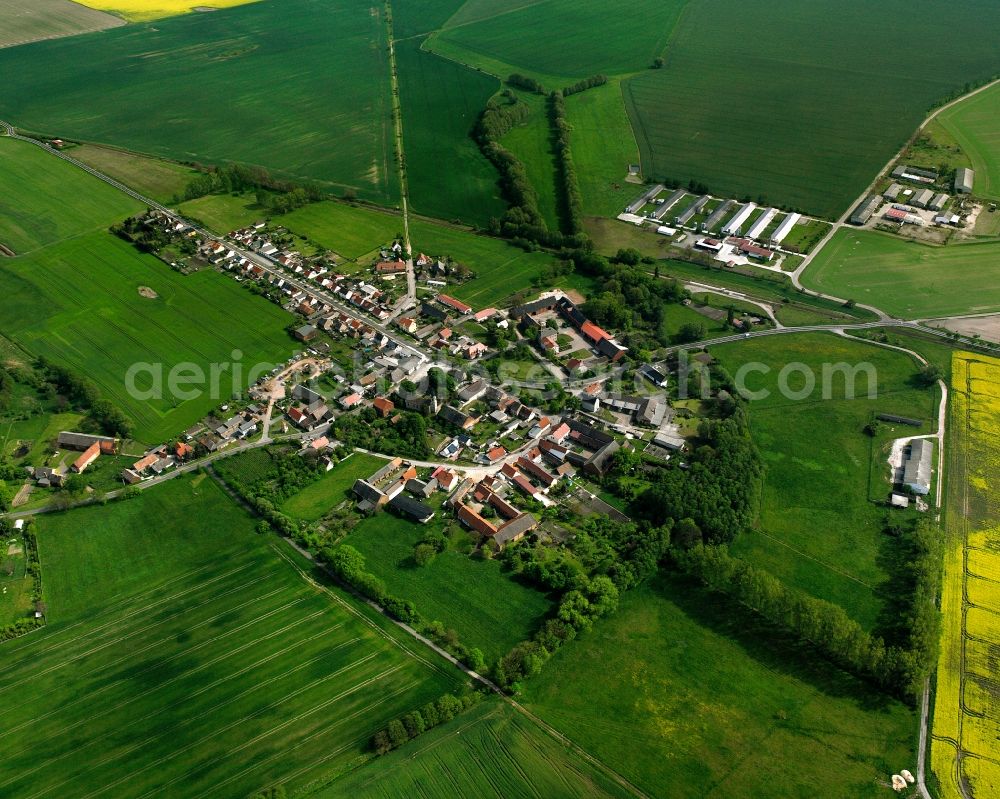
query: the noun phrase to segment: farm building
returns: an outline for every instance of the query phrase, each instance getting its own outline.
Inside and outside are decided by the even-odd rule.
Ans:
[[[625,212],[630,214],[640,209],[654,198],[658,194],[666,188],[661,184],[657,184],[644,193],[642,196],[626,207]]]
[[[730,239],[726,242],[733,246],[742,255],[764,261],[769,262],[773,260],[775,253],[773,250],[759,246],[749,239]]]
[[[801,218],[801,215],[797,213],[791,213],[786,216],[774,233],[771,238],[772,245],[777,246],[783,241],[794,228]]]
[[[902,484],[917,494],[926,495],[930,492],[931,477],[933,454],[933,441],[929,439],[915,439],[910,443],[909,452],[905,458],[904,463]]]
[[[934,198],[934,193],[929,189],[922,189],[915,194],[911,200],[911,204],[918,208],[927,209]]]
[[[974,170],[967,168],[960,168],[956,170],[954,185],[954,192],[962,194],[968,194],[972,193],[974,184]]]
[[[78,451],[87,451],[96,443],[100,445],[101,450],[106,454],[115,452],[117,448],[117,440],[111,437],[91,435],[67,431],[63,431],[58,434],[57,447]]]
[[[886,200],[893,201],[897,199],[903,188],[901,184],[894,182],[883,192],[883,196]]]
[[[906,165],[902,165],[895,168],[892,173],[891,177],[921,183],[934,183],[938,178],[938,173],[934,171]]]
[[[81,473],[87,469],[93,462],[97,460],[101,453],[101,445],[95,441],[87,450],[82,453],[72,466],[71,470],[76,473]]]
[[[887,220],[902,224],[923,225],[923,220],[919,216],[909,213],[899,208],[893,207],[886,210],[882,217]]]
[[[949,200],[949,196],[944,193],[937,193],[928,204],[928,210],[938,211],[942,210]]]
[[[306,342],[313,340],[318,334],[318,329],[311,325],[304,325],[296,330],[294,335],[299,341]]]
[[[863,225],[869,221],[881,203],[881,198],[876,195],[871,195],[858,206],[850,218],[850,223],[859,226]]]
[[[736,204],[734,200],[726,200],[715,209],[712,213],[700,226],[702,232],[707,232],[713,229],[722,222],[722,221],[731,211]]]
[[[747,233],[746,238],[751,239],[758,240],[776,216],[778,212],[776,208],[770,208],[763,214],[759,218],[751,227]]]
[[[743,225],[756,208],[756,204],[751,202],[743,205],[726,226],[722,232],[727,235],[739,235],[742,230]]]
[[[652,215],[654,219],[659,220],[663,219],[672,207],[676,205],[687,193],[682,189],[678,189],[671,194]]]
[[[435,516],[435,512],[428,506],[401,493],[388,502],[388,506],[402,515],[410,518],[418,523],[425,524]]]
[[[687,225],[694,216],[698,213],[708,204],[710,197],[706,195],[701,197],[697,200],[685,211],[681,214],[675,217],[675,225],[680,226]]]

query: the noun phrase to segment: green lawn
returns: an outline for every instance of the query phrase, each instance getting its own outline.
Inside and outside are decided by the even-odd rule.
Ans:
[[[823,0],[807,3],[786,0],[752,4],[739,0],[708,0],[688,5],[667,48],[665,67],[631,79],[626,86],[627,101],[648,177],[704,181],[716,195],[753,197],[833,219],[847,209],[921,122],[928,109],[968,82],[986,78],[997,71],[995,42],[1000,26],[1000,7],[988,0],[969,0],[949,6],[947,25],[928,24],[942,8],[933,0],[886,0],[877,4],[854,0]]]
[[[911,380],[919,368],[910,356],[850,339],[819,334],[777,336],[713,347],[711,351],[733,376],[745,363],[770,370],[765,374],[750,371],[745,382],[749,391],[768,390],[771,396],[749,403],[751,430],[766,465],[758,529],[734,542],[733,550],[804,591],[840,605],[868,629],[879,629],[893,621],[884,617],[892,594],[893,540],[882,533],[883,506],[890,489],[887,459],[891,439],[936,431],[938,390],[913,387]],[[816,378],[816,390],[802,399],[785,398],[778,389],[780,371],[793,362],[807,365]],[[870,365],[876,378],[876,399],[869,399],[867,374],[861,370],[854,381],[855,399],[848,398],[845,375],[833,373],[826,399],[823,394],[823,369],[826,364]],[[924,419],[921,429],[884,425],[874,440],[862,432],[874,411]],[[788,378],[791,389],[803,387],[802,376]]]
[[[907,319],[978,313],[1000,310],[1000,244],[993,242],[976,242],[943,246],[926,245],[877,232],[843,230],[838,232],[802,275],[802,284],[808,288],[874,305],[893,315]]]
[[[387,463],[385,459],[359,453],[355,453],[349,457],[319,479],[285,501],[280,510],[292,516],[309,521],[314,521],[319,519],[332,509],[351,496],[351,488],[357,479],[366,478]]]
[[[125,24],[118,17],[95,10],[69,0],[33,0],[28,5],[21,0],[0,0],[0,48],[39,40],[102,30]]]
[[[238,389],[249,386],[249,371],[258,364],[283,361],[296,348],[285,329],[294,319],[278,307],[251,294],[228,277],[205,270],[185,277],[108,233],[96,232],[73,238],[9,262],[0,273],[0,293],[5,299],[5,312],[0,323],[0,331],[32,353],[68,366],[90,379],[135,422],[135,438],[153,444],[186,428]],[[167,377],[172,369],[188,363],[206,375],[197,383],[196,396],[187,399],[191,384],[179,384],[180,391],[171,391]],[[158,390],[144,366],[134,384],[143,392],[133,397],[125,380],[134,364],[146,364],[163,375],[163,392]],[[213,391],[209,379],[211,364],[240,364],[244,374],[237,379],[230,370],[220,372],[219,391]],[[138,293],[139,286],[151,287],[159,297],[147,300]]]
[[[103,228],[143,209],[136,201],[115,189],[95,179],[83,171],[30,144],[7,139],[0,139],[0,242],[20,255],[62,239]],[[68,198],[86,197],[86,202],[66,202]]]
[[[425,799],[451,799],[456,796],[504,799],[512,797],[616,797],[629,795],[606,775],[564,747],[528,718],[496,700],[490,700],[466,712],[450,723],[425,734],[416,741],[343,778],[336,780],[314,795],[315,799],[340,799],[345,796],[379,799],[397,799],[404,796],[419,796]]]
[[[483,156],[470,134],[489,99],[500,87],[496,79],[422,49],[423,39],[412,39],[397,43],[396,53],[410,201],[415,212],[452,221],[456,220],[485,227],[491,218],[501,216],[506,207],[499,195],[497,171]]]
[[[740,611],[692,586],[662,577],[624,595],[618,613],[597,623],[592,631],[561,649],[538,677],[526,682],[522,701],[533,712],[653,796],[706,798],[810,797],[822,794],[860,799],[885,795],[888,776],[914,764],[917,724],[915,712],[872,691],[766,629],[759,629]]]
[[[466,646],[479,648],[490,664],[517,643],[531,637],[552,606],[544,594],[516,582],[503,573],[499,563],[493,560],[481,560],[466,554],[468,537],[454,522],[453,546],[422,568],[413,562],[413,547],[429,530],[443,529],[446,521],[440,512],[428,525],[417,525],[385,511],[363,521],[355,527],[344,541],[362,552],[366,559],[367,569],[384,580],[390,593],[413,601],[419,613],[427,620],[437,620],[458,633],[459,638]]]
[[[199,174],[195,169],[169,160],[150,157],[115,148],[86,144],[69,149],[69,154],[76,159],[112,177],[145,195],[163,203],[172,203],[175,197],[181,197],[189,182]]]
[[[0,724],[6,754],[21,765],[0,775],[0,791],[9,796],[52,795],[137,797],[150,795],[199,796],[206,792],[243,797],[269,785],[284,784],[290,792],[365,762],[369,737],[389,720],[455,687],[453,673],[410,656],[380,622],[370,622],[340,594],[308,584],[278,553],[285,545],[253,532],[254,523],[209,477],[179,479],[143,493],[139,499],[42,518],[37,525],[50,622],[43,630],[1,645],[5,666],[0,682],[0,696],[9,711]]]
[[[27,129],[178,159],[214,163],[235,161],[269,168],[285,177],[315,181],[335,191],[353,190],[363,197],[388,203],[398,197],[398,182],[393,163],[386,27],[382,14],[348,0],[259,2],[211,13],[195,13],[22,47],[0,50],[0,74],[21,76],[8,84],[0,100],[0,117]]]
[[[1000,199],[1000,133],[995,122],[1000,114],[1000,85],[996,85],[940,113],[935,122],[948,132],[970,160],[976,175],[974,190],[977,196]]]

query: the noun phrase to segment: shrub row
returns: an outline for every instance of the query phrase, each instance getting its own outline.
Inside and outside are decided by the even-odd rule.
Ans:
[[[570,127],[566,118],[564,97],[560,92],[553,92],[549,97],[549,106],[550,122],[554,132],[557,164],[564,216],[563,225],[565,234],[576,236],[583,233],[582,199],[577,175],[570,148]]]
[[[544,88],[540,82],[533,78],[517,73],[508,75],[507,82],[510,85],[520,89],[538,94],[544,94]]]
[[[371,745],[377,754],[381,755],[397,748],[439,725],[448,722],[467,709],[479,703],[482,699],[482,694],[478,692],[468,692],[459,697],[449,694],[445,694],[435,701],[429,702],[421,709],[412,711],[399,718],[390,721],[388,725],[373,736]]]
[[[565,97],[588,90],[588,89],[598,87],[606,84],[608,79],[602,74],[597,74],[582,80],[572,85],[562,89],[562,95]]]

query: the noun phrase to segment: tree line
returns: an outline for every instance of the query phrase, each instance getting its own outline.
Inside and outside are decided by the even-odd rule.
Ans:
[[[606,76],[602,74],[597,74],[585,79],[562,89],[562,95],[565,97],[588,90],[588,89],[598,87],[606,84],[608,80]]]
[[[205,167],[195,163],[194,167],[201,173],[190,180],[181,196],[175,198],[176,201],[191,200],[213,194],[228,194],[252,191],[256,192],[256,201],[269,213],[282,214],[304,205],[324,199],[324,193],[315,185],[310,183],[304,184],[275,178],[265,168],[238,164],[228,164],[218,167]]]
[[[535,79],[518,73],[513,73],[508,76],[507,81],[508,85],[530,92],[541,95],[545,93],[543,85]]]
[[[552,92],[549,97],[549,116],[554,138],[556,158],[563,214],[563,227],[566,234],[573,237],[583,235],[582,197],[570,146],[570,133],[571,129],[566,117],[564,96],[559,92]]]
[[[371,746],[378,755],[385,754],[430,730],[453,719],[461,713],[482,701],[482,693],[469,691],[458,697],[452,694],[444,694],[436,700],[429,702],[421,708],[410,712],[389,722],[386,727],[376,732],[371,741]]]

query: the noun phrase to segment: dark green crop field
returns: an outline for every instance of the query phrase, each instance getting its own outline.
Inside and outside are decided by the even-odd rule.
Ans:
[[[0,774],[0,793],[6,796],[60,797],[245,796],[270,785],[282,784],[291,792],[333,773],[360,765],[367,758],[369,737],[388,721],[455,687],[451,672],[413,656],[380,622],[369,619],[347,600],[306,580],[282,554],[277,541],[254,533],[254,523],[209,477],[178,479],[130,501],[48,517],[37,524],[51,622],[42,630],[0,645],[4,666],[0,687],[5,712],[0,720],[0,740],[9,762],[19,765]]]
[[[915,130],[930,108],[970,81],[988,78],[1000,69],[995,47],[1000,28],[1000,6],[990,0],[964,0],[949,4],[941,25],[928,22],[946,9],[934,0],[888,0],[874,4],[857,0],[750,2],[743,0],[707,0],[688,7],[667,49],[665,68],[632,79],[627,86],[627,99],[647,175],[687,182],[690,178],[705,182],[714,193],[729,196],[762,196],[767,203],[792,206],[829,218],[841,215]]]
[[[108,233],[97,232],[61,242],[6,264],[0,272],[0,295],[5,299],[0,331],[32,353],[70,367],[93,382],[135,422],[135,438],[153,444],[185,428],[233,394],[233,379],[229,371],[223,372],[220,395],[205,389],[189,400],[168,390],[170,369],[186,362],[202,370],[207,379],[211,364],[241,363],[246,371],[259,362],[282,362],[295,348],[285,329],[294,319],[283,310],[249,293],[229,278],[211,271],[182,276],[151,256],[144,255]],[[150,363],[164,375],[162,397],[145,372],[136,381],[136,386],[157,396],[132,396],[126,386],[126,373],[134,363]],[[153,300],[139,295],[139,286],[151,287],[159,297]],[[250,383],[244,375],[241,388]]]
[[[423,39],[413,39],[397,43],[396,52],[410,199],[414,211],[431,216],[485,226],[491,217],[502,215],[506,207],[499,196],[496,171],[481,153],[470,134],[489,99],[499,88],[499,82],[494,78],[421,49]]]
[[[62,239],[103,228],[141,210],[142,206],[126,195],[33,145],[17,141],[0,139],[0,243],[20,255]],[[67,198],[85,197],[87,202],[66,202]]]
[[[265,166],[285,176],[315,180],[337,191],[351,188],[361,196],[385,202],[395,199],[398,191],[392,153],[388,66],[384,19],[368,5],[342,0],[276,0],[202,14],[190,14],[89,35],[0,50],[0,73],[7,77],[0,102],[0,117],[22,128],[112,145],[168,157],[214,163],[234,161]]]
[[[503,77],[513,72],[529,73],[542,79],[548,89],[559,89],[569,77],[571,82],[599,72],[609,75],[620,75],[648,68],[655,57],[661,55],[686,0],[551,0],[497,13],[492,16],[447,27],[432,38],[430,48],[457,60],[477,66]]]

